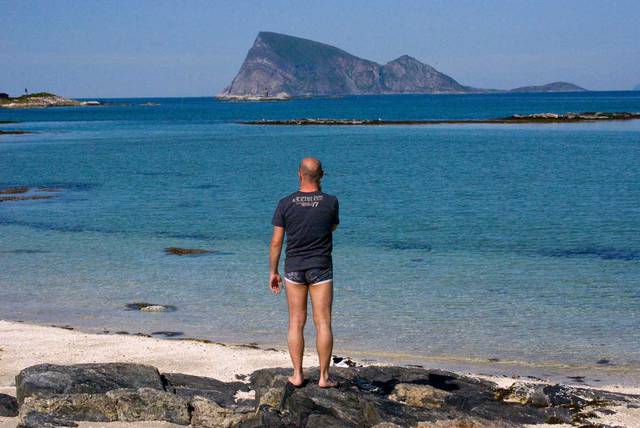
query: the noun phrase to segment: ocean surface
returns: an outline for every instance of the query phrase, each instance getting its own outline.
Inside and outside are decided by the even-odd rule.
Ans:
[[[340,197],[341,221],[334,243],[336,353],[465,361],[505,361],[536,365],[598,366],[597,362],[640,373],[640,121],[567,124],[340,127],[267,127],[236,124],[241,120],[306,118],[473,119],[542,112],[640,111],[640,91],[563,94],[421,95],[303,99],[286,102],[230,103],[208,98],[114,99],[112,106],[34,110],[0,110],[0,120],[20,121],[0,129],[25,129],[33,135],[0,135],[0,187],[19,186],[59,188],[53,199],[0,203],[0,318],[77,326],[86,329],[151,333],[168,330],[217,341],[286,346],[286,298],[273,296],[267,288],[270,219],[278,199],[297,189],[296,165],[303,156],[319,156],[326,171],[322,189]],[[175,305],[176,312],[154,314],[123,310],[125,304],[136,301]],[[169,246],[215,250],[212,255],[176,257],[163,252]]]

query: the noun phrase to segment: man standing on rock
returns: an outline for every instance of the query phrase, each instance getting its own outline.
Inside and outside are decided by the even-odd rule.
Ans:
[[[336,383],[329,379],[329,366],[332,353],[333,343],[331,320],[333,289],[332,254],[332,235],[339,223],[339,210],[337,197],[321,192],[320,182],[323,175],[321,162],[317,159],[308,157],[302,160],[298,172],[300,186],[299,190],[280,200],[273,216],[272,223],[274,227],[270,248],[270,272],[269,285],[274,294],[279,294],[282,281],[278,268],[283,241],[286,232],[287,238],[284,281],[285,280],[289,312],[288,345],[294,371],[293,376],[289,377],[289,382],[296,386],[302,385],[304,381],[302,366],[304,347],[304,330],[307,314],[307,293],[311,296],[313,319],[317,334],[316,343],[320,368],[319,386],[324,388],[336,386]]]

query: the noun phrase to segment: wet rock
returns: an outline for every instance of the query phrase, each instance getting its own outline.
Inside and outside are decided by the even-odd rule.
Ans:
[[[191,415],[191,424],[196,427],[210,428],[229,427],[237,426],[243,422],[250,419],[255,416],[253,411],[236,411],[221,406],[214,401],[209,400],[203,397],[197,396],[190,401]]]
[[[165,248],[165,253],[169,254],[182,256],[185,255],[198,255],[214,253],[214,252],[210,250],[200,249],[193,249],[173,247]]]
[[[81,364],[65,366],[49,364],[43,364],[30,367],[23,370],[16,376],[17,401],[22,404],[26,398],[32,396],[49,396],[57,394],[100,394],[111,390],[123,388],[131,388],[135,389],[144,387],[160,390],[164,389],[159,373],[156,368],[147,365],[123,363],[109,363],[105,364]]]
[[[123,421],[166,421],[182,425],[188,425],[190,421],[189,409],[187,400],[172,393],[152,388],[140,388],[136,390],[128,389],[118,389],[107,392],[105,395],[116,403],[118,420]]]
[[[437,408],[441,407],[445,404],[445,400],[451,395],[450,393],[433,387],[429,385],[411,384],[400,383],[396,385],[389,396],[389,399],[403,403],[410,406],[426,408]]]
[[[152,303],[142,302],[133,302],[125,305],[125,310],[138,310],[144,312],[172,312],[177,310],[177,307],[172,305],[165,305]]]
[[[8,395],[0,393],[0,417],[14,417],[18,415],[18,403],[15,397]]]
[[[189,400],[196,396],[199,396],[214,402],[222,406],[228,407],[236,405],[235,396],[238,391],[249,391],[249,386],[241,382],[223,382],[216,379],[176,373],[163,373],[162,377],[165,383],[165,389]],[[242,404],[254,404],[253,402],[249,403],[245,400]]]
[[[35,418],[36,414],[44,415],[58,419],[65,420],[105,422],[109,422],[118,420],[118,414],[116,406],[116,402],[105,394],[62,394],[53,396],[41,397],[34,396],[26,398],[20,408],[20,419],[26,420]]]

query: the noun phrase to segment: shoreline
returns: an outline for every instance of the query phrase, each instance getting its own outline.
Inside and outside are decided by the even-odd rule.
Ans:
[[[117,355],[126,359],[116,361],[146,363],[158,366],[166,371],[171,371],[170,367],[179,366],[181,372],[227,380],[234,380],[224,374],[232,366],[223,366],[220,371],[202,364],[198,356],[202,353],[222,357],[233,356],[232,376],[246,374],[260,368],[271,367],[290,367],[290,362],[287,349],[277,345],[250,343],[234,343],[222,342],[196,337],[174,337],[122,331],[97,332],[66,325],[46,325],[30,322],[0,319],[0,361],[6,360],[11,341],[19,341],[21,350],[14,355],[20,360],[30,360],[24,354],[40,355],[44,359],[18,367],[16,372],[25,367],[51,358],[50,362],[65,364],[85,362],[107,362],[110,356]],[[345,350],[333,355],[343,360],[365,366],[390,365],[444,370],[467,376],[488,380],[507,387],[517,381],[528,382],[558,383],[578,387],[635,395],[640,395],[640,383],[627,375],[632,371],[637,377],[639,369],[626,366],[596,366],[556,363],[539,363],[515,361],[493,361],[451,356],[422,356],[409,354],[375,351],[359,351]],[[317,358],[313,346],[306,346],[304,368],[317,366]],[[164,360],[153,352],[180,348],[179,357]],[[62,344],[72,343],[79,350],[66,356],[60,355]],[[0,394],[6,387],[5,368],[0,364]],[[133,350],[143,344],[151,354],[147,355]],[[108,345],[115,347],[113,352],[99,353],[100,349]],[[41,337],[47,337],[48,346],[40,345]],[[184,365],[184,361],[189,361],[192,366]],[[97,344],[97,351],[90,345]],[[27,342],[27,337],[35,340]],[[193,358],[188,357],[194,352]]]
[[[15,376],[25,368],[44,363],[66,366],[74,364],[95,363],[99,364],[116,363],[132,363],[156,367],[160,373],[181,373],[194,376],[217,379],[223,382],[249,382],[249,375],[261,369],[288,368],[290,364],[287,350],[261,348],[257,346],[234,345],[191,339],[179,340],[129,335],[84,333],[66,326],[44,326],[20,322],[0,320],[0,393],[15,397],[17,394]],[[590,414],[600,423],[607,423],[619,426],[634,426],[640,419],[640,406],[601,403],[598,408],[603,410],[597,414]],[[510,377],[505,374],[493,376],[489,375],[448,370],[457,375],[480,382],[491,382],[500,390],[512,390],[515,384],[546,385],[551,386],[556,383],[545,379],[522,377]],[[78,427],[110,427],[114,428],[153,427],[179,427],[171,423],[155,421],[139,422],[121,422],[79,422]],[[640,387],[624,388],[617,385],[600,385],[596,388],[581,384],[570,385],[566,382],[559,382],[562,387],[575,387],[623,394],[633,400],[640,400]],[[306,376],[313,378],[317,359],[313,353],[305,352],[304,364]],[[0,417],[0,428],[16,428],[19,417]],[[372,365],[390,369],[394,369],[387,361]],[[238,399],[253,399],[253,395],[237,395]],[[441,368],[424,366],[428,370]],[[548,426],[544,425],[522,425],[524,426]]]

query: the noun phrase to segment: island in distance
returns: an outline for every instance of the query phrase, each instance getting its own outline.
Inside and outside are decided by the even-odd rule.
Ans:
[[[260,32],[233,81],[217,98],[225,100],[284,100],[293,97],[392,94],[448,94],[514,92],[573,92],[586,90],[576,85],[565,82],[554,82],[546,85],[521,87],[508,91],[476,88],[463,85],[451,77],[408,55],[404,55],[383,65],[357,57],[336,47],[310,40],[272,32]]]

